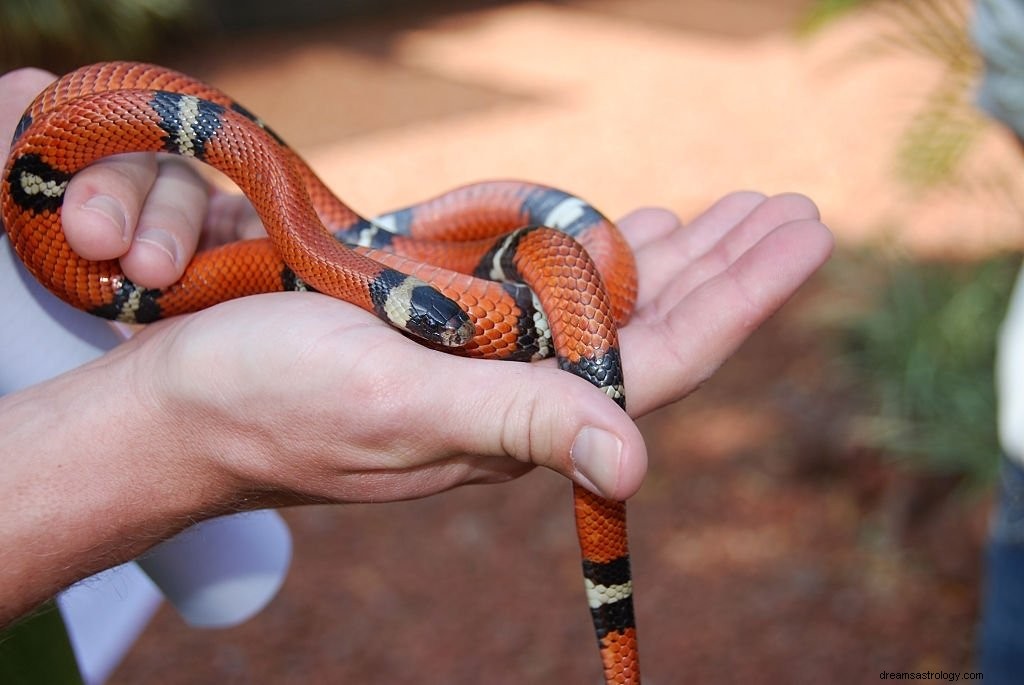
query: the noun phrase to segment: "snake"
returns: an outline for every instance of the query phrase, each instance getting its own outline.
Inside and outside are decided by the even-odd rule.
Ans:
[[[0,183],[3,227],[16,255],[43,286],[72,306],[110,320],[140,324],[200,310],[231,299],[275,291],[315,291],[343,300],[375,314],[402,334],[430,348],[475,358],[528,362],[554,356],[559,367],[592,383],[625,409],[625,392],[617,330],[627,321],[636,300],[637,278],[634,255],[616,225],[581,198],[553,187],[523,181],[501,180],[470,183],[408,207],[367,219],[340,200],[282,138],[253,113],[217,89],[185,74],[153,64],[119,61],[84,66],[60,77],[35,98],[18,122]],[[146,288],[127,279],[116,260],[89,261],[76,254],[65,240],[60,211],[70,178],[93,162],[110,155],[141,151],[166,152],[198,160],[227,175],[251,202],[269,237],[234,242],[196,253],[177,282],[162,289]],[[585,589],[606,684],[636,685],[640,676],[624,502],[603,498],[573,483],[573,504]]]

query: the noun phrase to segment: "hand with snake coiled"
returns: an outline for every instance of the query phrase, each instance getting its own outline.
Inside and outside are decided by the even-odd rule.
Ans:
[[[95,362],[0,400],[0,503],[0,626],[78,579],[132,557],[198,519],[234,510],[308,502],[385,501],[425,496],[464,484],[504,481],[541,464],[615,500],[635,494],[646,470],[646,446],[632,421],[603,393],[550,363],[500,364],[437,353],[395,334],[385,323],[360,309],[325,296],[276,293],[230,301],[200,312],[159,322]],[[802,195],[729,194],[686,225],[664,209],[634,211],[618,223],[637,256],[640,296],[630,323],[619,332],[633,418],[691,393],[826,260],[833,242],[812,202]],[[94,259],[119,257],[127,276],[147,287],[161,287],[176,280],[198,246],[256,235],[261,227],[244,198],[214,192],[181,160],[135,155],[105,160],[75,177],[67,191],[63,219],[68,240],[79,254]],[[0,77],[0,160],[24,107],[53,77],[37,70],[23,70]]]

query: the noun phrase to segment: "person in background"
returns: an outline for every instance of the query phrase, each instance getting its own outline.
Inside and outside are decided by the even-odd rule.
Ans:
[[[978,645],[980,666],[987,682],[1018,683],[1024,673],[1024,276],[1023,272],[1018,278],[1000,334],[996,362],[996,377],[998,404],[998,429],[1003,452],[998,499],[992,523],[985,561],[985,573]],[[977,96],[979,106],[1010,129],[1024,146],[1024,3],[1019,0],[977,0],[972,29],[973,39],[984,61],[984,72]]]

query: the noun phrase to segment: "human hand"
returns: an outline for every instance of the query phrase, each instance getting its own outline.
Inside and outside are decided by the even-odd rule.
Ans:
[[[735,192],[722,198],[686,225],[666,210],[645,209],[632,213],[618,224],[636,254],[639,283],[638,300],[631,320],[620,332],[630,416],[637,417],[684,397],[710,377],[720,365],[828,259],[833,246],[832,234],[820,221],[819,211],[812,201],[798,193],[768,197],[756,192]]]
[[[271,499],[376,500],[422,496],[468,482],[490,482],[514,477],[539,464],[550,467],[609,497],[624,499],[637,491],[646,468],[646,451],[635,425],[608,399],[583,382],[548,365],[503,365],[445,356],[413,344],[359,309],[318,296],[281,294],[223,304],[211,310],[153,327],[118,354],[138,353],[132,362],[145,382],[155,425],[164,423],[169,455],[192,454],[207,466],[215,453],[220,476],[241,491],[263,490]],[[630,413],[636,417],[684,396],[707,378],[827,257],[832,241],[810,200],[794,195],[768,198],[752,193],[729,195],[685,228],[669,212],[643,209],[620,223],[637,255],[641,289],[633,321],[620,332]],[[184,164],[137,155],[103,161],[75,177],[65,198],[64,226],[75,250],[92,258],[120,258],[130,277],[151,288],[175,281],[203,235],[212,243],[258,234],[260,224],[242,198],[214,193]],[[24,105],[12,106],[22,92],[26,103],[53,76],[25,69],[0,78],[0,140],[7,140]],[[127,240],[117,224],[129,227]]]
[[[128,278],[145,287],[161,288],[178,281],[197,248],[264,235],[262,225],[249,203],[240,195],[223,192],[205,182],[189,162],[172,154],[137,153],[104,158],[76,174],[68,186],[62,208],[62,224],[69,244],[79,255],[92,260],[117,259]],[[33,68],[23,68],[0,76],[0,162],[6,160],[14,130],[22,114],[36,96],[55,79],[54,74]]]
[[[184,437],[176,452],[194,451],[195,435],[214,439],[208,450],[219,455],[220,478],[245,490],[259,489],[285,501],[379,501],[424,496],[466,483],[498,481],[516,477],[536,465],[544,465],[610,497],[624,499],[638,490],[646,468],[645,446],[634,424],[612,401],[580,379],[546,364],[502,364],[441,354],[406,339],[373,316],[350,305],[317,295],[284,293],[228,302],[192,316],[157,324],[135,342],[156,389],[154,415],[175,417],[181,424],[165,434]],[[619,223],[637,253],[640,285],[636,314],[621,333],[628,406],[635,417],[678,399],[698,387],[827,257],[833,243],[812,202],[796,194],[766,198],[754,193],[737,193],[724,198],[686,227],[664,210],[640,210]]]
[[[423,496],[463,484],[507,480],[541,464],[610,497],[624,500],[638,489],[646,468],[646,450],[635,424],[605,394],[551,364],[505,364],[454,357],[419,346],[355,306],[317,294],[279,293],[231,301],[198,313],[158,323],[96,361],[0,399],[2,446],[0,557],[0,627],[77,579],[131,558],[197,520],[234,510],[312,501],[381,501]],[[640,278],[636,312],[620,336],[630,414],[638,416],[690,393],[827,258],[832,240],[810,201],[795,195],[769,198],[745,192],[726,197],[686,227],[662,210],[641,210],[619,224],[637,255]],[[104,160],[75,176],[64,197],[63,224],[73,249],[92,259],[117,258],[131,279],[150,288],[175,282],[199,244],[214,244],[260,234],[260,225],[245,199],[213,192],[185,163],[147,154]],[[53,77],[37,70],[20,70],[0,78],[0,160],[26,105]]]

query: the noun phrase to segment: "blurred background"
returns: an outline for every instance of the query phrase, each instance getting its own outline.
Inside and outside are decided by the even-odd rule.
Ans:
[[[686,220],[730,190],[797,191],[813,197],[840,242],[836,257],[704,387],[685,400],[641,420],[651,455],[650,475],[631,505],[630,523],[642,663],[649,682],[867,682],[883,670],[970,670],[973,664],[982,554],[998,457],[992,372],[993,345],[1024,241],[1020,155],[1010,136],[971,105],[979,64],[967,35],[969,4],[958,0],[567,0],[560,2],[379,1],[5,0],[0,4],[0,68],[34,65],[61,72],[90,61],[125,57],[158,61],[214,83],[256,112],[305,156],[340,196],[366,214],[383,212],[466,182],[491,177],[520,177],[571,189],[615,217],[641,205],[666,205]],[[189,629],[169,607],[160,610],[111,683],[574,683],[597,682],[600,673],[582,594],[567,482],[540,470],[510,485],[466,488],[422,501],[374,506],[310,507],[283,512],[296,538],[294,566],[279,597],[257,618],[229,631]]]

